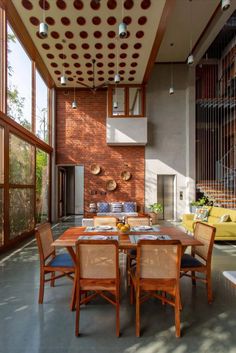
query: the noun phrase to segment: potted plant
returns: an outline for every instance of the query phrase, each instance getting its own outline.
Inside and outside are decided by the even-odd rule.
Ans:
[[[152,220],[152,224],[157,224],[158,220],[158,213],[161,213],[163,210],[163,206],[162,204],[157,202],[158,203],[154,203],[150,205],[149,206],[149,210],[150,208],[151,212],[149,212],[149,214]]]
[[[200,198],[196,201],[192,201],[190,204],[190,211],[191,213],[195,213],[196,209],[203,206],[208,204],[208,198],[205,196],[204,196]]]

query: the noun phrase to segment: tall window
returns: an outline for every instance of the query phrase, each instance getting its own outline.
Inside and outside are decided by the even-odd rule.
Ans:
[[[48,143],[49,141],[49,135],[48,116],[48,89],[45,83],[40,75],[36,69],[36,134],[39,138]]]
[[[0,247],[3,243],[4,235],[4,231],[3,227],[4,223],[4,215],[3,211],[4,205],[4,191],[3,187],[4,179],[4,130],[0,125]]]
[[[32,128],[32,65],[31,61],[27,55],[19,41],[11,28],[8,23],[7,30],[7,80],[8,84],[7,91],[7,115],[23,126],[29,130],[33,129]]]
[[[34,180],[35,176],[34,171],[35,160],[34,162],[35,147],[30,144],[10,133],[9,148],[9,198],[9,209],[10,231],[10,237],[11,239],[25,232],[33,229],[34,225],[34,194],[35,190],[34,185]]]
[[[49,195],[49,155],[45,152],[39,149],[36,149],[36,223],[41,223],[44,221],[48,220],[48,215]]]

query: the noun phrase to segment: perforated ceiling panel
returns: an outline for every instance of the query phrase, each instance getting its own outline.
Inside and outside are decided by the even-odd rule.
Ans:
[[[60,77],[64,72],[68,79],[68,86],[80,86],[79,82],[93,86],[93,69],[92,60],[95,59],[95,85],[106,83],[114,83],[114,75],[118,71],[121,76],[121,83],[141,83],[144,75],[165,3],[165,0],[103,0],[99,1],[91,0],[50,1],[44,0],[12,0],[16,8],[54,80],[56,85],[60,87]],[[49,27],[49,36],[45,39],[40,38],[38,31],[39,24],[42,20],[45,11],[45,21]],[[118,38],[118,26],[122,19],[127,24],[128,36],[124,39]],[[124,6],[122,11],[122,2]]]

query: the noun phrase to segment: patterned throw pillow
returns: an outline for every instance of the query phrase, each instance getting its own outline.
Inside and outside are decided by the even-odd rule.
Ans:
[[[100,213],[108,213],[110,211],[109,204],[110,203],[100,202],[98,203],[97,204],[97,212]]]
[[[123,207],[124,212],[128,213],[131,212],[136,212],[136,203],[134,202],[124,202]]]
[[[207,208],[198,208],[195,213],[194,216],[194,220],[198,220],[207,222],[208,221],[208,217],[209,211]]]
[[[230,217],[230,215],[229,214],[225,214],[223,215],[219,218],[219,222],[218,223],[226,222],[229,221]]]

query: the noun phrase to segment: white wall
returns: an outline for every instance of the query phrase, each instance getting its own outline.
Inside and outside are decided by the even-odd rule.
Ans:
[[[84,166],[75,166],[75,214],[83,214],[84,206]]]
[[[167,64],[156,64],[153,70],[152,75],[147,88],[147,105],[148,127],[148,143],[145,150],[145,206],[157,201],[157,174],[165,174],[176,175],[175,216],[176,219],[180,218],[182,214],[189,210],[189,202],[195,198],[195,91],[194,70],[188,67],[184,64],[177,64],[173,66],[174,76],[174,87],[175,91],[173,95],[169,95],[169,91],[171,78],[171,65]],[[179,198],[180,191],[183,191],[183,201]]]

